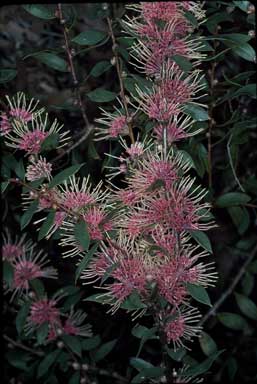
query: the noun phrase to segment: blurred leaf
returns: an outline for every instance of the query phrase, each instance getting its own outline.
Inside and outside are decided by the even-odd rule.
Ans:
[[[81,357],[82,348],[81,345],[80,341],[77,337],[69,335],[64,334],[63,336],[62,334],[62,339],[63,341],[66,345],[72,352],[80,357]]]
[[[112,66],[110,62],[110,61],[105,60],[103,61],[97,62],[91,70],[90,73],[90,75],[94,77],[98,77],[100,76],[111,68]]]
[[[45,322],[36,330],[36,334],[38,345],[45,344],[46,337],[48,336],[49,328],[49,326],[47,322]]]
[[[86,250],[87,252],[90,243],[90,239],[88,231],[87,224],[85,221],[80,221],[74,225],[74,234],[76,241],[77,239],[82,248],[82,251]]]
[[[25,170],[23,162],[23,159],[20,159],[15,168],[15,172],[18,177],[22,180],[24,180],[25,176]]]
[[[80,372],[78,371],[74,373],[71,377],[68,382],[68,384],[80,384]]]
[[[190,283],[187,283],[186,286],[189,293],[195,300],[199,302],[207,305],[211,307],[212,307],[209,296],[205,288],[199,285],[194,284]]]
[[[150,329],[144,326],[138,325],[137,325],[131,330],[132,335],[140,339],[141,339],[138,351],[136,355],[137,358],[140,354],[143,347],[143,346],[147,340],[154,339],[158,339],[158,336],[156,336],[157,328],[157,327],[150,328]]]
[[[21,230],[23,230],[30,222],[34,214],[37,210],[38,206],[38,200],[34,200],[30,205],[23,215],[21,217],[20,222]]]
[[[186,355],[186,351],[185,348],[181,347],[177,349],[174,351],[173,349],[169,348],[166,345],[166,348],[165,348],[169,356],[169,357],[178,362],[182,361],[183,357]]]
[[[205,121],[209,119],[208,112],[206,110],[199,106],[191,104],[186,104],[183,110],[186,114],[191,116],[194,120],[199,121]]]
[[[17,314],[15,322],[16,324],[16,328],[19,335],[21,334],[24,329],[24,325],[25,326],[28,314],[29,314],[31,302],[27,302],[22,305],[22,306],[19,310]]]
[[[248,195],[244,193],[238,192],[228,192],[230,193],[226,193],[217,198],[216,202],[216,206],[220,208],[235,206],[239,205],[243,205],[247,203],[251,200],[251,197]]]
[[[8,261],[4,260],[3,263],[3,279],[7,284],[9,288],[11,288],[13,279],[14,272],[14,268],[13,267]]]
[[[242,286],[243,293],[247,296],[250,295],[254,287],[255,281],[254,277],[251,273],[247,272],[246,272],[241,282]]]
[[[241,294],[235,293],[235,297],[238,305],[242,313],[246,316],[253,320],[257,320],[257,307],[253,301],[246,296],[245,296]]]
[[[245,319],[241,316],[237,314],[226,312],[222,312],[218,314],[217,317],[222,324],[227,327],[234,330],[240,330],[244,329],[247,325],[247,323]]]
[[[246,12],[248,11],[248,6],[249,8],[250,3],[249,1],[245,1],[241,0],[243,1],[233,1],[234,4],[243,11]]]
[[[86,94],[91,101],[96,102],[108,102],[113,101],[116,97],[117,95],[114,93],[110,91],[106,90],[102,88],[98,88]]]
[[[162,376],[163,376],[165,369],[160,367],[152,367],[150,368],[145,368],[132,379],[131,384],[133,383],[133,384],[145,382],[145,378],[158,378]]]
[[[193,238],[199,244],[206,250],[211,253],[213,253],[213,252],[210,241],[208,237],[205,233],[201,231],[196,230],[194,231],[189,231],[190,234]]]
[[[36,53],[29,55],[29,57],[33,57],[40,61],[42,63],[55,70],[63,72],[67,72],[68,70],[67,62],[64,59],[53,53],[45,52],[37,52],[39,53]]]
[[[199,336],[199,341],[201,348],[203,352],[206,356],[210,356],[211,355],[217,351],[217,345],[210,335],[203,331],[202,330],[200,337]]]
[[[47,373],[49,374],[49,369],[55,362],[57,357],[61,350],[57,349],[52,352],[48,353],[45,358],[41,361],[38,367],[37,374],[37,378],[41,378],[43,376]]]
[[[228,371],[228,375],[230,379],[230,381],[234,382],[234,379],[238,368],[236,359],[232,356],[227,360],[226,366],[227,364]]]
[[[83,258],[79,264],[78,264],[75,275],[75,281],[76,283],[83,270],[85,270],[87,266],[91,260],[97,249],[98,245],[96,242],[91,248]]]
[[[99,335],[97,335],[82,341],[81,344],[83,350],[88,351],[89,351],[98,347],[101,342],[101,339]]]
[[[130,364],[131,364],[133,368],[137,369],[139,371],[146,368],[153,368],[154,366],[150,363],[140,358],[137,358],[133,357],[131,358],[130,359]]]
[[[13,69],[2,69],[4,68],[0,69],[0,83],[3,83],[8,82],[14,79],[17,75],[17,70]]]
[[[44,221],[42,226],[41,227],[38,235],[38,239],[39,241],[43,239],[46,236],[54,222],[56,211],[53,209],[52,208]]]
[[[94,361],[97,362],[101,360],[105,357],[111,352],[115,345],[117,341],[117,339],[115,339],[113,340],[103,344],[95,351],[91,352],[91,355]]]
[[[36,17],[46,20],[48,20],[56,18],[55,13],[50,9],[46,6],[39,4],[27,4],[21,6],[29,13]]]
[[[231,218],[233,222],[237,228],[239,234],[242,235],[248,228],[250,224],[250,217],[248,212],[246,208],[245,207],[241,207],[233,206],[235,207],[231,207],[227,208],[228,211]]]
[[[88,30],[81,33],[72,39],[71,41],[78,44],[83,46],[85,45],[92,46],[97,44],[107,37],[105,33],[100,31],[95,30],[91,29],[93,30]]]
[[[209,370],[213,363],[213,362],[217,360],[217,358],[226,350],[221,350],[214,353],[201,363],[196,365],[197,366],[190,367],[182,372],[181,371],[180,376],[192,376],[192,377],[200,375],[204,373]]]
[[[33,289],[38,297],[38,298],[42,298],[43,297],[45,293],[45,289],[43,284],[41,280],[36,278],[37,279],[30,280],[30,285]]]
[[[82,164],[74,165],[67,168],[59,173],[55,176],[53,178],[50,182],[48,186],[50,188],[52,188],[60,184],[78,171],[84,164],[83,162]]]

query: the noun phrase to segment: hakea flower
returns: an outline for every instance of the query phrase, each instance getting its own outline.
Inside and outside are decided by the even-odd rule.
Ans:
[[[3,136],[7,134],[12,130],[12,126],[6,113],[3,112],[1,115],[0,130],[0,135]]]
[[[25,176],[26,177],[28,181],[34,181],[42,178],[46,178],[49,180],[51,179],[52,165],[52,164],[47,162],[46,159],[39,156],[39,158],[38,159],[34,158],[31,159],[30,163],[31,164],[27,166],[27,168]]]
[[[47,256],[41,251],[37,252],[31,247],[30,251],[16,258],[13,264],[14,266],[14,273],[13,284],[12,288],[14,291],[12,297],[13,298],[16,294],[20,295],[25,292],[26,294],[29,289],[29,282],[37,278],[57,278],[57,271],[52,267],[44,267],[48,263]]]
[[[187,374],[187,370],[191,368],[190,367],[189,365],[183,365],[177,372],[174,367],[173,369],[173,374],[172,372],[173,381],[171,381],[175,384],[177,383],[178,384],[195,383],[196,384],[203,383],[204,379],[199,377],[197,378],[193,376]]]
[[[201,327],[197,325],[201,316],[198,310],[194,308],[181,307],[179,310],[173,309],[169,315],[172,320],[168,322],[165,327],[165,331],[167,338],[168,343],[172,342],[175,350],[180,347],[190,349],[184,344],[184,340],[190,342],[192,337],[199,336],[200,330],[201,332]]]
[[[100,140],[102,140],[112,138],[116,138],[120,135],[128,135],[129,133],[128,125],[127,123],[127,119],[124,113],[125,112],[120,110],[116,107],[113,108],[115,108],[115,112],[114,113],[108,112],[101,108],[100,108],[103,114],[103,117],[96,119],[95,118],[95,122],[100,124],[106,126],[106,128],[102,128],[98,127],[97,126],[95,135],[96,135],[95,141]],[[122,108],[124,107],[119,99],[118,100]]]
[[[68,317],[65,321],[63,326],[62,328],[63,332],[70,335],[91,336],[92,336],[91,326],[88,324],[82,325],[82,324],[87,316],[87,315],[80,310],[74,311],[74,309],[72,308]]]
[[[45,233],[45,238],[48,239],[61,227],[64,221],[67,216],[67,213],[63,211],[59,210],[58,210],[56,211],[55,212],[54,219],[52,224],[49,228],[46,234]],[[36,221],[33,223],[36,225],[46,220],[47,217],[44,218]]]
[[[26,240],[26,234],[23,235],[19,238],[17,235],[14,241],[11,238],[10,234],[6,229],[3,233],[2,257],[2,259],[12,264],[13,264],[15,260],[22,256],[25,252],[29,251],[33,246],[33,244],[31,240]]]
[[[13,120],[17,123],[26,123],[31,121],[38,116],[42,114],[45,110],[44,108],[38,109],[37,109],[39,102],[39,100],[35,101],[32,97],[28,103],[26,96],[23,92],[18,92],[15,96],[11,98],[8,96],[6,96],[9,108],[9,116],[14,119],[10,119],[11,121]]]
[[[86,208],[102,201],[107,198],[109,192],[101,190],[103,182],[101,180],[94,189],[89,181],[89,176],[85,178],[82,178],[82,183],[79,183],[81,179],[74,176],[74,175],[64,182],[64,184],[59,186],[60,195],[62,202],[62,204],[66,209],[78,212],[83,212]]]
[[[84,213],[83,217],[88,226],[88,231],[91,239],[94,240],[103,240],[104,238],[104,232],[107,232],[113,229],[112,221],[108,218],[108,214],[102,208],[94,206],[94,207],[89,208],[85,214]]]
[[[46,113],[43,118],[41,114],[36,116],[32,121],[28,122],[23,122],[16,120],[13,121],[12,126],[12,130],[5,135],[6,144],[12,148],[24,150],[28,154],[37,154],[40,152],[43,141],[48,137],[53,134],[59,134],[59,144],[56,148],[60,148],[67,144],[68,137],[67,136],[68,132],[59,133],[64,125],[59,125],[56,118],[51,125],[49,125],[48,114]]]
[[[25,333],[28,335],[38,328],[44,324],[48,324],[49,330],[54,329],[57,327],[59,328],[61,324],[61,318],[60,320],[61,313],[57,306],[57,299],[43,298],[33,302],[30,308],[30,313],[27,319],[27,322],[25,326]],[[51,333],[50,336],[51,339]]]

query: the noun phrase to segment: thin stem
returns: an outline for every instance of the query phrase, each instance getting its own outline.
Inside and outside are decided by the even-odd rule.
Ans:
[[[226,290],[216,302],[213,306],[205,315],[201,320],[198,325],[202,325],[211,317],[209,316],[215,315],[217,310],[223,303],[227,298],[227,297],[233,293],[234,289],[243,276],[249,264],[250,264],[257,252],[257,244],[249,256],[245,261],[234,278],[232,282]]]
[[[12,339],[7,335],[5,335],[4,333],[3,338],[14,346],[15,346],[26,351],[38,356],[44,356],[44,352],[43,351],[35,350],[24,345],[23,344]]]
[[[120,94],[124,107],[127,120],[127,122],[129,130],[129,135],[132,143],[134,144],[135,140],[132,125],[132,118],[129,113],[128,109],[128,105],[125,93],[123,81],[122,76],[122,71],[120,59],[117,51],[118,45],[116,44],[116,40],[113,32],[111,19],[108,16],[107,19],[109,30],[112,40],[113,47],[112,48],[115,60],[115,63],[120,86]]]
[[[245,190],[241,184],[236,174],[236,172],[233,164],[233,160],[231,155],[230,146],[233,135],[231,134],[229,139],[227,143],[227,151],[229,159],[229,161],[232,171],[234,178],[242,192],[245,192]]]
[[[58,3],[57,8],[58,13],[61,25],[62,25],[63,32],[65,43],[65,48],[68,60],[71,73],[77,101],[79,105],[81,112],[85,125],[85,129],[88,130],[89,123],[82,100],[81,94],[79,89],[78,86],[78,82],[76,72],[74,66],[73,59],[73,55],[70,47],[69,42],[68,30],[65,25],[65,20],[63,16],[62,9],[62,4]]]

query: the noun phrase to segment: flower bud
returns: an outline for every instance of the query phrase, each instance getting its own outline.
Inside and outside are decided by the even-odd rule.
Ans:
[[[248,35],[252,38],[256,37],[255,36],[255,30],[249,30],[248,33]]]
[[[80,364],[76,363],[78,362],[73,362],[72,364],[72,368],[75,370],[79,370],[80,368]]]
[[[62,341],[58,341],[57,344],[57,348],[62,349],[64,347],[64,343]]]
[[[81,370],[87,371],[89,368],[88,364],[82,364],[81,368],[83,369]]]

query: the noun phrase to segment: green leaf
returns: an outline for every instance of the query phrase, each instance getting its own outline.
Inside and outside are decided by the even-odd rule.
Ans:
[[[86,351],[89,351],[98,347],[101,342],[101,339],[99,335],[97,335],[82,341],[81,346],[82,344],[82,349]]]
[[[10,351],[5,354],[6,359],[8,360],[9,364],[18,369],[24,371],[29,371],[29,368],[27,364],[31,359],[31,354],[26,353],[26,352],[15,349],[14,351]]]
[[[187,104],[183,109],[185,113],[192,117],[194,120],[199,121],[205,121],[209,119],[208,112],[206,110],[199,106],[191,104]]]
[[[12,286],[13,277],[14,273],[14,269],[12,265],[8,262],[4,260],[3,263],[3,279],[7,284],[9,288]]]
[[[170,358],[178,362],[182,361],[183,357],[186,355],[186,351],[185,348],[179,347],[181,348],[179,348],[175,351],[170,348],[169,348],[166,346],[165,348]]]
[[[250,217],[248,212],[246,208],[244,207],[234,206],[232,207],[228,207],[227,210],[234,224],[237,228],[239,234],[242,235],[248,228],[250,224]]]
[[[48,334],[49,328],[49,326],[47,322],[44,323],[38,328],[36,332],[37,336],[37,341],[39,345],[44,344],[45,344],[45,340]]]
[[[220,34],[217,36],[219,37],[214,39],[219,40],[219,38],[222,42],[224,39],[224,44],[231,46],[231,45],[226,42],[225,40],[227,40],[234,43],[237,43],[237,45],[248,42],[251,38],[250,36],[246,34],[236,33],[233,33],[229,34]]]
[[[157,327],[152,327],[154,328],[148,329],[147,327],[139,325],[136,325],[132,330],[131,332],[133,336],[134,336],[141,339],[138,352],[137,353],[136,357],[138,357],[140,354],[143,347],[143,346],[147,340],[154,339],[158,339],[158,336],[156,336]]]
[[[180,376],[192,376],[192,377],[200,375],[204,373],[209,370],[209,369],[213,363],[213,362],[217,360],[218,356],[224,352],[226,350],[221,350],[214,353],[201,363],[187,369],[182,372],[180,372]]]
[[[212,247],[210,241],[208,237],[205,233],[201,231],[196,230],[194,231],[189,231],[194,240],[199,244],[206,250],[211,253],[213,253]]]
[[[234,330],[240,330],[244,329],[247,325],[247,323],[245,319],[241,316],[237,314],[226,312],[222,312],[218,314],[217,317],[222,324],[227,327]]]
[[[22,180],[24,180],[25,175],[25,171],[23,161],[23,159],[20,159],[15,168],[15,172],[18,177]]]
[[[34,279],[30,281],[30,284],[33,289],[38,297],[41,298],[43,297],[45,293],[45,289],[43,284],[41,280],[39,279]]]
[[[201,348],[203,352],[206,356],[210,356],[211,355],[217,351],[217,345],[210,335],[203,331],[202,330],[200,337],[199,336],[199,341]]]
[[[236,300],[239,307],[242,313],[246,316],[253,320],[257,320],[257,307],[255,303],[250,299],[248,297],[241,294],[235,293]]]
[[[96,242],[91,248],[83,258],[79,264],[78,265],[75,274],[75,281],[76,283],[78,279],[84,269],[86,269],[87,266],[91,260],[97,249],[98,245]]]
[[[9,184],[9,181],[4,181],[6,182],[2,182],[1,185],[1,193],[3,194],[7,188]]]
[[[48,20],[56,18],[54,12],[45,6],[40,4],[27,4],[21,6],[29,13],[36,17],[43,19]]]
[[[121,263],[118,262],[114,263],[106,269],[106,270],[101,280],[100,285],[101,286],[111,275],[114,270],[117,269],[120,264]]]
[[[69,335],[63,335],[62,338],[63,341],[71,351],[80,357],[81,357],[82,347],[80,341],[77,337]]]
[[[86,45],[92,46],[97,44],[107,37],[105,33],[100,31],[93,30],[89,30],[81,33],[72,39],[72,42],[76,43],[83,46]]]
[[[48,151],[56,149],[59,142],[59,133],[56,132],[51,134],[45,138],[41,145],[41,152]]]
[[[189,283],[186,284],[188,291],[193,298],[199,302],[207,305],[211,307],[212,307],[209,296],[205,288],[201,286]]]
[[[152,368],[154,367],[153,364],[150,363],[140,358],[137,358],[133,357],[131,358],[130,359],[130,364],[131,364],[133,368],[138,369],[136,370],[141,371],[143,369]]]
[[[249,5],[250,5],[250,2],[249,1],[245,1],[241,0],[242,1],[233,1],[234,4],[243,11],[247,13]]]
[[[74,373],[69,380],[68,384],[80,384],[80,372],[78,371]]]
[[[31,303],[29,302],[25,303],[24,303],[18,312],[16,318],[15,322],[16,324],[16,328],[19,335],[21,334],[24,329],[25,323],[26,325],[26,320],[30,310],[30,307]]]
[[[82,164],[74,165],[67,168],[56,175],[50,182],[48,186],[49,188],[53,188],[55,186],[60,184],[78,171],[84,164],[84,163]]]
[[[123,309],[130,310],[135,310],[148,307],[141,301],[139,294],[135,291],[133,291],[125,300],[121,305],[122,310]]]
[[[74,231],[74,235],[76,239],[78,241],[82,248],[82,251],[86,250],[87,252],[90,243],[90,239],[87,227],[87,223],[83,221],[79,221],[79,222],[75,224]]]
[[[234,382],[234,378],[238,368],[236,359],[232,356],[227,360],[226,366],[227,365],[228,372],[228,376],[229,376],[231,382]]]
[[[38,206],[38,200],[34,200],[29,207],[21,217],[20,222],[21,230],[23,230],[30,222],[34,214],[37,210]]]
[[[181,69],[186,72],[190,71],[192,68],[192,63],[183,56],[179,55],[173,55],[172,58]]]
[[[91,295],[85,299],[83,300],[86,301],[90,301],[102,304],[106,304],[110,303],[110,299],[105,297],[99,297],[100,294],[98,293],[96,294]]]
[[[102,88],[98,88],[86,94],[91,101],[96,102],[108,102],[112,101],[116,98],[116,94],[110,91],[106,90]]]
[[[53,209],[52,209],[47,216],[40,229],[38,236],[38,240],[40,240],[44,238],[46,236],[54,222],[56,211]]]
[[[96,64],[91,70],[90,73],[90,75],[94,77],[98,77],[100,76],[111,68],[112,66],[110,62],[110,61],[105,60],[97,63]]]
[[[56,350],[47,354],[45,358],[41,361],[38,367],[37,374],[37,378],[39,378],[43,376],[47,373],[49,374],[49,369],[55,362],[57,357],[60,352],[60,350],[56,349]]]
[[[157,378],[161,377],[164,373],[165,369],[160,367],[153,367],[149,368],[145,368],[132,379],[131,384],[133,383],[134,384],[141,383],[145,381],[145,378]]]
[[[247,296],[249,296],[253,290],[255,282],[254,276],[251,273],[247,272],[246,272],[244,277],[243,278],[241,283],[242,285],[242,289],[243,293]]]
[[[113,340],[108,342],[101,345],[96,351],[92,352],[91,351],[91,355],[94,361],[97,362],[101,360],[105,357],[111,352],[115,345],[117,341],[117,339],[115,339]]]
[[[234,206],[247,204],[251,199],[252,198],[248,195],[244,193],[238,192],[229,192],[217,198],[216,202],[216,206],[220,208]]]
[[[2,69],[4,68],[0,69],[0,83],[3,83],[8,82],[14,79],[17,75],[17,70],[13,69]]]
[[[30,55],[29,56],[29,57],[33,57],[40,61],[42,63],[55,70],[63,72],[67,72],[68,70],[67,62],[64,59],[53,53],[45,52],[41,52]]]
[[[246,43],[233,47],[232,48],[232,52],[236,55],[241,57],[248,61],[255,62],[256,62],[256,53],[252,46],[250,44]]]
[[[177,152],[182,155],[183,159],[186,163],[190,164],[190,167],[195,169],[196,168],[193,160],[191,156],[187,151],[183,150],[178,150]]]

